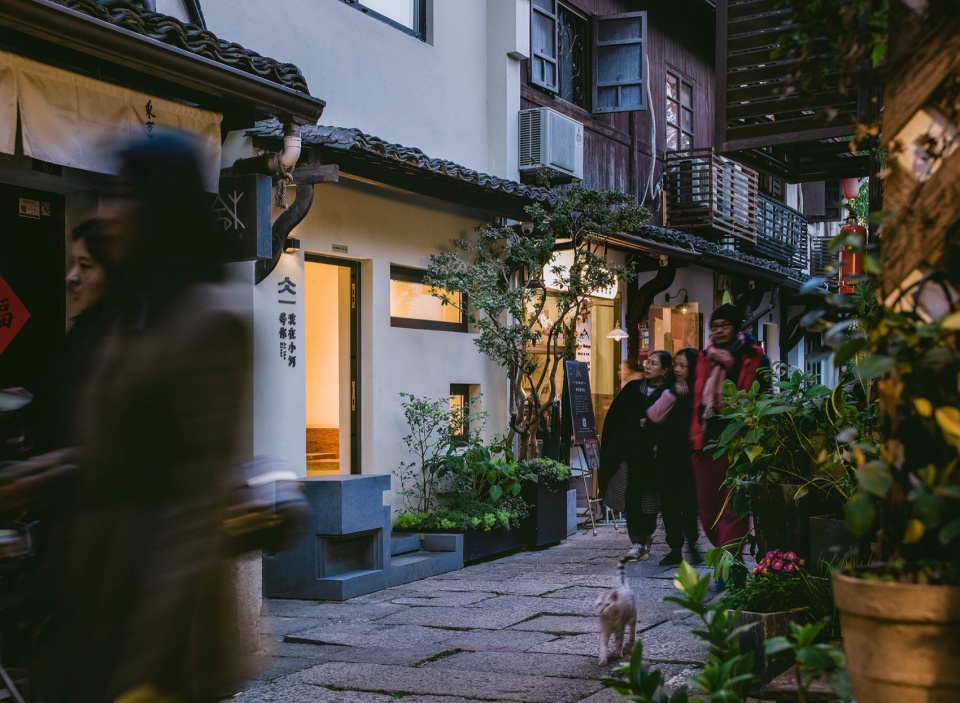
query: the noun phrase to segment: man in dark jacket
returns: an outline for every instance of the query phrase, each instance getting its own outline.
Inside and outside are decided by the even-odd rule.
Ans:
[[[692,460],[696,483],[699,517],[705,534],[714,546],[723,546],[737,543],[749,532],[749,517],[736,514],[729,504],[730,488],[724,485],[729,462],[725,456],[714,459],[712,451],[704,451],[704,446],[719,436],[726,424],[720,416],[722,405],[722,387],[725,380],[732,380],[740,391],[749,389],[754,381],[766,382],[759,372],[763,368],[769,368],[769,361],[762,348],[753,337],[741,331],[743,314],[735,305],[725,304],[715,310],[711,317],[710,340],[697,362],[693,402],[693,413],[690,436],[693,450]]]

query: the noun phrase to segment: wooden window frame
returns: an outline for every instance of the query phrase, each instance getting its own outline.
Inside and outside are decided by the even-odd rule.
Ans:
[[[696,114],[695,106],[696,100],[696,86],[694,82],[679,72],[671,68],[666,68],[664,85],[665,97],[665,111],[664,115],[665,131],[664,149],[681,151],[696,148],[695,135],[694,131]],[[682,114],[685,109],[682,103],[682,92],[685,85],[690,88],[691,103],[689,108],[690,118],[690,131],[684,130],[682,126]],[[671,77],[677,81],[677,100],[671,99],[666,87]],[[671,102],[677,105],[677,124],[670,122],[667,107]],[[677,144],[675,148],[669,146],[668,135],[670,127],[677,128]],[[690,147],[682,146],[685,133],[690,139]]]
[[[341,0],[343,3],[422,41],[426,41],[426,30],[427,0],[410,0],[414,6],[414,27],[410,27],[388,17],[366,6],[360,0]]]
[[[435,320],[429,320],[417,318],[397,317],[391,315],[390,320],[391,327],[440,331],[467,332],[468,328],[467,318],[464,310],[459,310],[460,322],[446,322]],[[423,284],[426,271],[421,269],[391,264],[390,269],[390,281],[394,280],[412,283]]]
[[[530,32],[531,57],[528,63],[528,83],[594,114],[604,114],[647,110],[647,11],[642,11],[587,17],[574,5],[562,3],[558,0],[531,0]],[[589,85],[584,92],[584,106],[561,97],[561,71],[559,34],[561,10],[588,21],[591,38],[585,53],[590,65]],[[599,84],[605,48],[625,44],[639,44],[641,60],[639,75],[603,85]],[[606,21],[621,21],[627,19],[637,19],[639,23],[639,39],[599,41],[600,27]],[[639,101],[634,103],[624,103],[619,99],[616,105],[600,108],[600,90],[618,89],[628,85],[638,86],[639,92]],[[552,46],[546,50],[539,46],[535,36],[538,28],[553,36]],[[549,77],[546,68],[549,64],[553,71],[553,82]]]

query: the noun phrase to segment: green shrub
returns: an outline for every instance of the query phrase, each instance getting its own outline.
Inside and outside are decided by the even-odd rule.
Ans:
[[[531,476],[533,481],[542,483],[551,490],[557,490],[564,487],[570,476],[570,467],[560,462],[545,458],[536,458],[521,461],[519,465],[521,472]]]
[[[517,528],[529,511],[525,503],[518,498],[504,498],[495,503],[485,502],[462,501],[427,512],[406,512],[399,515],[393,520],[393,530],[398,531],[415,531],[434,532],[438,531],[461,532],[469,530],[479,530],[487,532],[500,529],[507,530]]]

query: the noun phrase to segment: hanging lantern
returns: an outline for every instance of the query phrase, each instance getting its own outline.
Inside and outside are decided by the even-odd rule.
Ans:
[[[846,239],[852,236],[858,238],[858,244],[843,243],[840,253],[840,268],[838,292],[842,294],[853,294],[858,281],[848,279],[863,274],[863,259],[867,233],[866,228],[858,223],[854,217],[848,217],[846,223],[840,230],[841,238]]]
[[[855,199],[859,194],[859,179],[855,178],[845,178],[841,180],[841,185],[842,197],[847,200]]]

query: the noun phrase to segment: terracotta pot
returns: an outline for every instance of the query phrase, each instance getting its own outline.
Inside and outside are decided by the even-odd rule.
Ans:
[[[856,700],[871,703],[955,703],[960,700],[960,587],[930,586],[866,580],[834,573],[833,580],[834,603],[839,611],[849,672]]]

